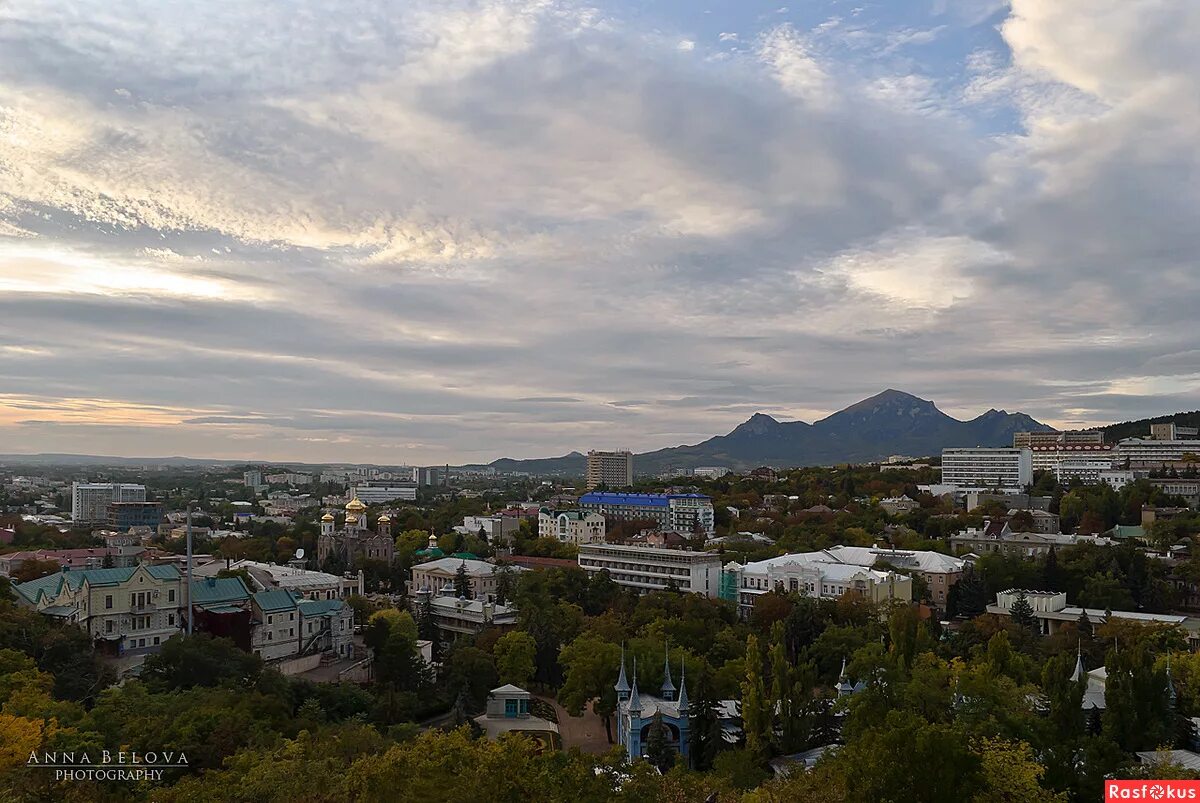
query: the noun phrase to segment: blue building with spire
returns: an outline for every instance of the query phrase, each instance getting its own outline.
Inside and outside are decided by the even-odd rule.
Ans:
[[[624,747],[630,760],[643,758],[643,750],[656,716],[660,716],[667,733],[667,744],[687,761],[689,754],[689,738],[690,716],[684,664],[680,659],[680,682],[678,690],[673,682],[668,651],[664,654],[663,682],[657,694],[644,693],[639,690],[636,656],[632,664],[632,682],[627,675],[624,645],[622,646],[619,676],[614,687],[617,697],[617,727],[618,743]]]

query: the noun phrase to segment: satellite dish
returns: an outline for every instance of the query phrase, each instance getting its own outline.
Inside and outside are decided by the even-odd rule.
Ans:
[[[304,558],[305,552],[304,548],[298,548],[295,553],[295,559],[299,560]]]

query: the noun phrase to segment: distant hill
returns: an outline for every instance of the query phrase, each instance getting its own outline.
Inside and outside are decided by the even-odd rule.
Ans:
[[[1200,411],[1191,411],[1112,424],[1102,428],[1107,442],[1114,442],[1124,438],[1137,437],[1148,437],[1151,423],[1164,423],[1173,421],[1178,425],[1190,427],[1200,427]]]
[[[891,388],[814,423],[782,422],[759,412],[726,435],[713,437],[698,444],[668,448],[635,455],[635,471],[641,475],[706,466],[724,466],[739,470],[764,465],[787,467],[876,460],[895,454],[918,456],[938,454],[942,448],[952,446],[1010,446],[1014,431],[1044,431],[1053,429],[1024,414],[992,409],[970,421],[960,421],[940,411],[934,403]],[[576,453],[547,460],[503,460],[489,464],[497,470],[582,475],[585,464],[584,455]]]

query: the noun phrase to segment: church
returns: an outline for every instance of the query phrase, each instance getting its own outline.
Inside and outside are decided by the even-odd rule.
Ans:
[[[321,518],[321,531],[318,541],[318,563],[323,567],[330,558],[338,559],[343,562],[347,571],[361,568],[364,562],[375,560],[391,564],[394,557],[395,544],[391,532],[391,519],[386,514],[379,516],[374,533],[368,528],[366,505],[355,496],[345,505],[345,522],[342,530],[335,529],[335,517],[329,512]]]
[[[689,707],[682,659],[680,666],[680,689],[676,689],[672,681],[668,656],[664,654],[664,679],[659,695],[641,694],[638,687],[636,656],[633,665],[633,681],[631,686],[627,679],[624,650],[622,646],[620,673],[614,688],[617,694],[618,743],[625,747],[630,760],[640,759],[656,714],[660,715],[667,732],[667,744],[687,761],[689,753]]]

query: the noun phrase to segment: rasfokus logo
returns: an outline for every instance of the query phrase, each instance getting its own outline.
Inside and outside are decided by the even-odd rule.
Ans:
[[[1200,780],[1112,780],[1105,782],[1105,803],[1112,801],[1184,801],[1191,800],[1200,801]]]

